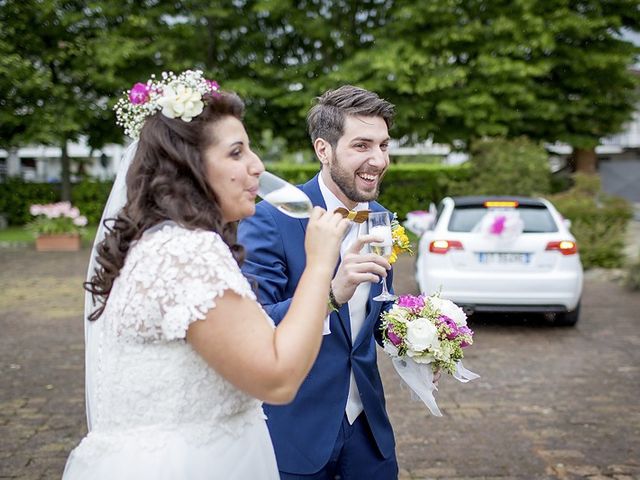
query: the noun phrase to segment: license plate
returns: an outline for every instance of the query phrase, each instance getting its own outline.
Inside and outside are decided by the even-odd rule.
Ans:
[[[501,252],[479,252],[477,254],[479,263],[484,264],[530,264],[530,253]]]

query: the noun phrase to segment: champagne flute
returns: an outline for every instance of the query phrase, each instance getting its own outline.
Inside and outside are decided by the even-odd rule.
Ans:
[[[279,210],[285,214],[295,218],[308,218],[313,207],[311,202],[307,195],[301,190],[277,176],[269,172],[265,171],[260,174],[259,179],[258,194],[261,198],[274,206]]]
[[[393,243],[392,239],[391,218],[388,212],[370,212],[367,220],[368,234],[381,238],[382,242],[372,242],[368,244],[371,252],[381,256],[388,260],[391,256]],[[389,301],[396,300],[398,297],[390,293],[387,288],[386,278],[382,278],[380,282],[382,287],[382,293],[372,299],[376,301]]]

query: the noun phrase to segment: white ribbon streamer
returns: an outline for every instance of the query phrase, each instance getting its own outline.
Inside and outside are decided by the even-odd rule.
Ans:
[[[428,408],[432,415],[439,417],[443,415],[437,405],[433,392],[438,390],[433,381],[433,372],[431,364],[418,363],[408,357],[396,357],[391,359],[396,372],[409,387],[423,402]],[[453,375],[459,381],[465,383],[471,380],[479,378],[480,376],[470,371],[463,366],[461,361],[456,363],[456,370]]]
[[[456,364],[456,370],[453,374],[454,378],[463,383],[467,383],[468,381],[476,379],[480,377],[479,375],[467,369],[463,366],[462,361],[458,361]]]

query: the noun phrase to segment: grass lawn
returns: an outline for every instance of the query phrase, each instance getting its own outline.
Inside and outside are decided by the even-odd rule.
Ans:
[[[24,227],[18,226],[12,226],[0,231],[0,243],[30,243],[34,242],[34,238],[31,232],[27,231]],[[82,239],[83,245],[91,245],[95,236],[97,229],[97,225],[89,225],[86,234]]]

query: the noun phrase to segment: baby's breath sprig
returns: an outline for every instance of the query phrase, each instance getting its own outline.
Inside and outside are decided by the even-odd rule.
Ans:
[[[157,80],[154,74],[146,83],[137,83],[119,99],[114,108],[116,115],[116,124],[123,127],[126,134],[134,139],[138,137],[146,118],[159,111],[169,118],[179,118],[184,121],[189,122],[204,110],[204,95],[219,96],[220,88],[217,82],[204,78],[202,70],[187,70],[178,75],[171,72],[162,72],[161,80]]]

